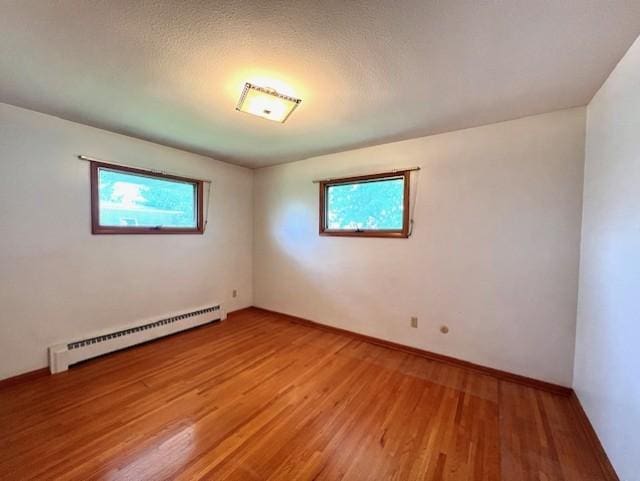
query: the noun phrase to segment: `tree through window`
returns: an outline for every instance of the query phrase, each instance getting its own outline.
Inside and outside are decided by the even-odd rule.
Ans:
[[[92,222],[94,234],[141,233],[203,233],[202,204],[203,189],[201,181],[163,174],[150,173],[143,170],[91,162]]]
[[[409,171],[399,173],[383,174],[320,181],[320,235],[376,237],[408,237],[409,213]]]

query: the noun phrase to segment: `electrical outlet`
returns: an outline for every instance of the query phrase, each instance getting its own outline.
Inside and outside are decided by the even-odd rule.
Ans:
[[[410,318],[410,324],[412,328],[417,328],[418,326],[418,318],[414,316]]]
[[[237,297],[237,291],[235,288],[232,292],[232,297],[235,298]]]

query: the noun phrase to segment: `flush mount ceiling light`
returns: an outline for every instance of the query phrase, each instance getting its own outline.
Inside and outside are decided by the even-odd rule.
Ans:
[[[260,87],[247,82],[244,87],[242,94],[237,105],[236,110],[254,115],[277,122],[284,123],[302,100],[282,94],[271,88]]]

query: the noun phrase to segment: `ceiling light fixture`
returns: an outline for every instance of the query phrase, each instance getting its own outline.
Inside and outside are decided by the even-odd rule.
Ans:
[[[254,115],[277,122],[284,123],[302,100],[279,93],[274,89],[257,86],[247,82],[244,87],[242,94],[237,105],[236,110]]]

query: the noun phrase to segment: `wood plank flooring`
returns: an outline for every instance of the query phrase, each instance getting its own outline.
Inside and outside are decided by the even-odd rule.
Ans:
[[[407,480],[602,481],[602,473],[566,397],[499,380],[493,377],[364,342],[351,337],[297,324],[275,314],[252,309],[239,312],[220,324],[210,325],[78,365],[65,373],[0,389],[0,480],[244,480]]]

